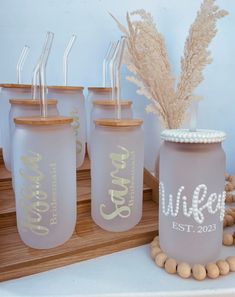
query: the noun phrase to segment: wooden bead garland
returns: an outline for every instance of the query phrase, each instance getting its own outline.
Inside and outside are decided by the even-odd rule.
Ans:
[[[230,272],[235,272],[235,256],[230,256],[225,259],[221,259],[214,263],[209,263],[206,265],[196,264],[192,267],[187,263],[183,262],[179,263],[173,258],[168,258],[166,254],[161,250],[158,237],[156,236],[153,240],[150,245],[151,251],[151,256],[154,260],[157,266],[164,268],[167,273],[172,274],[178,274],[180,277],[185,279],[193,276],[193,278],[199,281],[206,279],[206,277],[213,279],[226,275]],[[228,192],[235,190],[235,176],[226,175],[225,179],[227,182],[225,188],[226,193],[227,191],[225,203],[229,204],[235,202],[235,195]],[[224,228],[229,227],[235,224],[235,207],[226,209],[224,219]],[[235,232],[231,234],[224,232],[223,235],[223,244],[226,246],[230,246],[235,245]]]

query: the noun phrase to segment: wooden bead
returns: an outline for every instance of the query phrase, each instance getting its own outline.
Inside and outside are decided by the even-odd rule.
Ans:
[[[162,253],[157,254],[155,258],[155,262],[157,266],[162,267],[164,267],[164,265],[167,259],[167,255],[166,254],[162,252]]]
[[[165,271],[170,274],[175,274],[176,272],[177,264],[176,260],[172,259],[173,258],[168,258],[165,263]]]
[[[225,191],[228,192],[232,191],[233,189],[233,187],[231,183],[229,181],[225,186]]]
[[[227,226],[232,226],[234,224],[234,220],[232,216],[230,215],[225,215],[225,219],[227,223]]]
[[[151,250],[150,254],[152,259],[155,259],[156,255],[161,252],[163,251],[159,248],[161,247],[155,246],[151,248]]]
[[[180,263],[179,263],[177,267],[177,273],[180,277],[185,279],[190,277],[191,275],[191,268],[189,264],[184,262]]]
[[[214,263],[210,263],[206,265],[207,276],[212,279],[218,278],[220,273],[218,266]]]
[[[231,256],[227,258],[226,259],[227,263],[228,261],[229,267],[231,272],[235,272],[235,256]]]
[[[200,281],[205,279],[206,277],[206,270],[204,266],[200,264],[195,264],[192,269],[192,272],[193,276],[195,279]]]
[[[227,262],[224,260],[218,260],[216,263],[219,269],[220,275],[227,275],[229,273],[230,269],[228,262]]]
[[[227,226],[227,222],[225,218],[224,217],[223,224],[223,228],[226,228]]]
[[[151,242],[150,245],[151,248],[155,247],[159,247],[159,243],[158,242],[154,240],[154,241]]]
[[[235,195],[232,195],[232,199],[234,203],[235,201]]]
[[[225,202],[228,203],[232,203],[233,201],[233,195],[231,194],[227,194],[226,197]]]
[[[227,246],[229,246],[233,245],[233,240],[234,242],[233,235],[228,233],[223,233],[223,244]]]

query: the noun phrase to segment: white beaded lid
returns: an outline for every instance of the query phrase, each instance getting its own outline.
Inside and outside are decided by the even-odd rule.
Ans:
[[[224,141],[226,137],[225,133],[221,131],[210,130],[198,129],[195,131],[191,131],[188,129],[167,129],[169,130],[164,130],[161,134],[161,138],[166,141],[182,143],[218,143]]]

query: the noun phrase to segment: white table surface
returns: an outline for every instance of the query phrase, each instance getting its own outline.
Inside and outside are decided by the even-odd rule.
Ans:
[[[207,280],[200,282],[191,279],[183,280],[176,276],[168,275],[164,270],[157,267],[149,255],[149,244],[120,252],[56,269],[46,272],[10,281],[0,283],[0,297],[16,296],[33,297],[61,297],[82,296],[86,297],[91,296],[183,296],[191,297],[196,296],[217,296],[215,297],[235,296],[235,273],[231,273],[225,277],[221,277],[216,280]],[[221,257],[225,257],[229,255],[235,255],[235,247],[223,247]]]

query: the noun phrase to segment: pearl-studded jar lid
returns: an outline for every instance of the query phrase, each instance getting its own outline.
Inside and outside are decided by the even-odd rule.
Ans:
[[[172,142],[183,143],[206,143],[204,144],[211,143],[218,143],[224,141],[226,137],[225,133],[221,131],[210,130],[198,129],[195,131],[191,131],[188,129],[166,129],[168,130],[164,130],[161,134],[161,138],[166,141]]]

